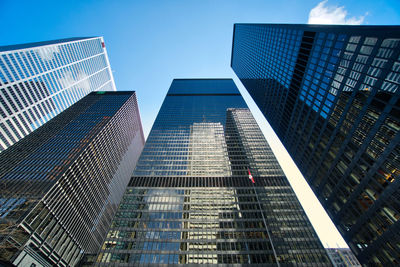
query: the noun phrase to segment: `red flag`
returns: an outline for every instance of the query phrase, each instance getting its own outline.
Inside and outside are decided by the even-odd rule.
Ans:
[[[251,174],[250,170],[248,168],[249,179],[253,182],[251,183],[255,183],[255,181],[252,175]]]

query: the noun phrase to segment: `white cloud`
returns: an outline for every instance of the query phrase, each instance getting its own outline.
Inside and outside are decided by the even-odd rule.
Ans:
[[[37,52],[40,58],[45,61],[50,61],[54,58],[54,54],[60,52],[58,46],[47,46],[38,49]]]
[[[357,17],[348,17],[348,13],[344,6],[333,6],[335,5],[330,6],[326,5],[329,0],[324,0],[315,7],[310,11],[309,15],[308,24],[340,24],[359,25],[363,23],[365,18],[369,13],[365,13],[363,16]]]
[[[80,89],[84,92],[86,93],[90,92],[90,86],[89,77],[86,73],[79,69],[76,79],[75,79],[70,71],[66,71],[63,77],[59,79],[60,84],[62,85],[63,89],[68,88],[76,84],[76,87]]]

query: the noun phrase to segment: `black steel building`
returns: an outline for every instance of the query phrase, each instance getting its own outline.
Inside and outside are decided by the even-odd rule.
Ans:
[[[123,266],[134,265],[159,266],[164,264],[175,265],[187,264],[193,266],[200,264],[211,266],[219,264],[233,265],[286,266],[332,266],[325,251],[263,135],[235,85],[231,79],[175,79],[172,84],[159,112],[107,236],[100,252],[93,260],[97,266]],[[249,179],[248,170],[254,176],[255,184]]]
[[[311,25],[245,24],[235,24],[234,31],[231,66],[275,131],[345,239],[362,264],[400,265],[400,100],[400,26],[333,26]]]
[[[122,196],[144,144],[144,139],[135,92],[108,92],[100,91],[91,93],[35,131],[0,154],[0,260],[5,263],[21,266],[73,266],[82,258],[83,253],[96,253],[103,242]]]
[[[335,267],[361,267],[361,264],[360,264],[355,256],[349,248],[326,248],[326,250],[330,259],[334,266]]]

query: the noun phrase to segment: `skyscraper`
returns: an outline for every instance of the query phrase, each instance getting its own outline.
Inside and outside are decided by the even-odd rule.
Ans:
[[[333,26],[311,25],[235,24],[231,66],[275,131],[345,239],[362,264],[393,265],[400,264],[400,123],[400,26]]]
[[[88,38],[75,38],[0,47],[0,153],[28,134],[33,131],[92,91],[116,91],[103,39],[102,37],[92,37]]]
[[[327,248],[326,250],[334,266],[335,267],[361,267],[360,263],[358,261],[350,249],[346,248]]]
[[[110,92],[93,92],[0,154],[0,260],[19,266],[73,266],[78,262],[84,253],[95,253],[100,248],[144,144],[144,139],[135,92]]]
[[[231,79],[175,79],[172,84],[164,101],[151,131],[102,248],[94,260],[98,266],[145,264],[156,266],[163,264],[257,264],[264,266],[280,264],[314,264],[330,266],[330,261],[273,154],[234,83]],[[255,185],[249,178],[249,171],[255,179]]]

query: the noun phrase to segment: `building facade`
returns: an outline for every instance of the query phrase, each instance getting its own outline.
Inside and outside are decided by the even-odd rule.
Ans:
[[[326,250],[330,259],[334,266],[335,267],[361,267],[361,265],[358,261],[354,254],[352,253],[350,249],[346,248],[327,248]]]
[[[144,144],[144,139],[135,92],[110,92],[100,91],[91,93],[35,131],[0,154],[0,260],[18,266],[75,266],[85,253],[96,253],[101,246]]]
[[[362,264],[400,265],[400,118],[400,26],[358,26],[235,24],[231,66],[275,131],[356,256]]]
[[[0,47],[0,153],[16,142],[36,129],[92,91],[115,91],[115,86],[102,36],[89,38],[75,38]]]
[[[298,266],[314,264],[321,266],[331,266],[327,255],[264,137],[235,85],[231,79],[175,79],[171,86],[159,112],[107,236],[99,253],[93,260],[97,266],[122,266],[143,264],[147,266],[198,264],[207,264],[211,266],[219,264],[274,266]],[[254,177],[255,185],[249,179],[249,170]]]

